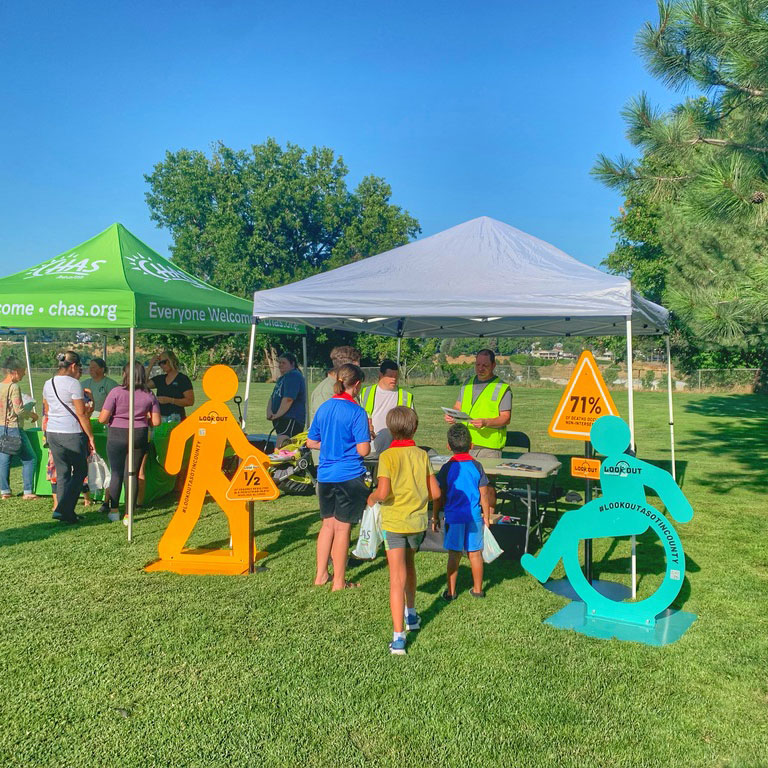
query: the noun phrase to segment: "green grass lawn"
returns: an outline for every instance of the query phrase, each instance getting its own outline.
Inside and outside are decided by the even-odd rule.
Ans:
[[[50,502],[10,500],[0,506],[0,581],[2,585],[0,647],[0,765],[5,766],[484,766],[768,766],[768,572],[765,461],[768,445],[768,399],[758,396],[684,395],[676,397],[678,456],[683,488],[695,507],[694,521],[678,528],[688,558],[688,573],[678,605],[700,617],[679,643],[662,648],[593,639],[541,625],[565,603],[506,560],[487,566],[487,600],[470,599],[468,568],[461,567],[459,600],[444,604],[444,555],[419,554],[417,607],[423,616],[423,629],[410,638],[408,657],[391,657],[387,572],[382,558],[351,571],[363,587],[337,594],[311,586],[318,521],[316,499],[288,498],[256,506],[257,543],[270,552],[267,572],[241,577],[200,577],[144,572],[173,509],[171,502],[138,512],[133,545],[126,544],[126,529],[89,510],[81,527],[65,527],[50,521]],[[583,444],[546,438],[546,428],[560,395],[554,390],[516,389],[511,427],[530,433],[534,450],[577,455]],[[670,459],[665,395],[639,392],[636,399],[639,457],[661,463]],[[443,450],[445,431],[437,406],[455,401],[454,388],[417,388],[415,401],[422,420],[417,442]],[[628,583],[628,543],[596,542],[596,573]],[[661,546],[644,535],[639,546],[640,597],[659,581]],[[227,540],[225,516],[209,503],[193,536],[193,543]],[[263,407],[268,385],[257,385],[248,428],[264,430]],[[614,393],[618,408],[626,415],[626,394]],[[560,483],[580,489],[563,468]],[[13,488],[21,491],[18,470],[13,470]]]

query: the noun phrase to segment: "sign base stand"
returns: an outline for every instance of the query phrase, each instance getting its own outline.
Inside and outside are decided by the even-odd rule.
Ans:
[[[615,638],[621,641],[634,642],[651,646],[664,646],[675,642],[682,637],[697,618],[696,614],[669,608],[657,615],[655,627],[647,627],[614,620],[590,617],[586,616],[586,605],[580,601],[573,601],[542,623],[558,629],[571,630],[590,637],[601,639]]]
[[[198,548],[185,550],[179,555],[169,559],[160,559],[148,564],[144,569],[146,572],[165,571],[181,574],[211,575],[232,575],[247,574],[260,569],[256,569],[246,561],[234,560],[232,549],[219,549]],[[254,546],[253,563],[268,556],[268,552],[257,550]]]
[[[592,587],[600,594],[612,600],[620,602],[625,600],[631,596],[631,589],[625,585],[610,581],[593,579],[591,583]],[[553,593],[571,600],[581,602],[581,598],[577,594],[567,578],[558,580],[550,580],[543,584],[543,587]]]

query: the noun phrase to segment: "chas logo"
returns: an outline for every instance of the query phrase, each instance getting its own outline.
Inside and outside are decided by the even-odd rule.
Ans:
[[[133,255],[126,256],[126,260],[132,264],[132,270],[141,272],[146,275],[161,280],[165,283],[172,281],[182,281],[206,290],[211,290],[211,286],[207,285],[199,279],[185,273],[169,264],[165,264],[155,261],[151,256],[143,254],[137,252]]]
[[[76,252],[65,255],[56,257],[37,267],[27,270],[25,279],[46,276],[53,276],[59,279],[80,279],[99,270],[100,266],[107,260],[92,260],[88,258],[81,258]]]

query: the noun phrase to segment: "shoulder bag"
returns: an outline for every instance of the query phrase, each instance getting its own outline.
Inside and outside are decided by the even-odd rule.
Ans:
[[[8,434],[9,426],[9,410],[12,406],[11,403],[10,391],[12,384],[8,384],[5,417],[4,433],[0,437],[0,452],[11,456],[15,456],[21,452],[22,444],[21,436]]]

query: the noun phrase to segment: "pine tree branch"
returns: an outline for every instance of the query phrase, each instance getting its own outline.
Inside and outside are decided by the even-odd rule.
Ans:
[[[686,140],[684,143],[691,145],[702,144],[700,143],[716,146],[747,150],[760,153],[768,153],[768,147],[762,147],[751,145],[740,144],[736,142],[732,142],[728,140],[711,138],[700,136],[694,139]]]
[[[713,72],[711,85],[717,87],[722,87],[742,93],[757,98],[761,98],[766,96],[766,91],[761,89],[751,88],[725,79],[716,71]]]

